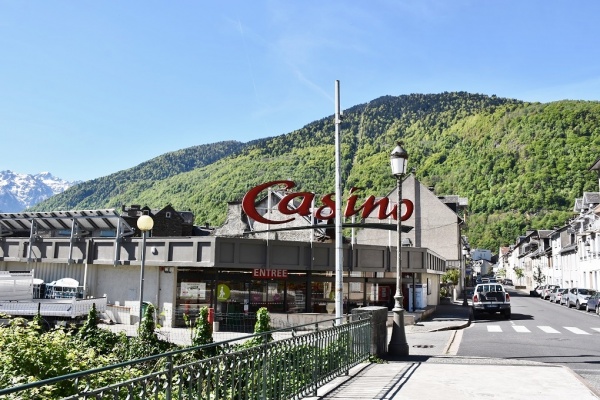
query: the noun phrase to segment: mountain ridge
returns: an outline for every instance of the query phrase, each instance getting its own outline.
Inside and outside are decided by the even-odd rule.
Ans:
[[[588,170],[600,151],[600,102],[568,101],[537,103],[464,92],[445,92],[438,94],[414,94],[398,96],[384,96],[344,110],[341,127],[342,173],[345,194],[353,186],[363,188],[365,194],[381,195],[393,189],[395,182],[389,170],[389,154],[398,140],[402,140],[409,155],[409,166],[422,183],[433,188],[437,195],[457,195],[470,199],[467,233],[473,246],[492,249],[509,243],[526,229],[559,225],[569,217],[574,199],[586,191],[597,191],[597,182]],[[163,155],[133,168],[80,184],[33,207],[37,211],[101,208],[119,208],[124,204],[143,204],[158,209],[169,203],[177,209],[193,211],[197,224],[219,225],[224,222],[228,201],[239,201],[245,192],[254,185],[271,180],[293,179],[298,189],[324,194],[334,191],[334,121],[330,115],[289,133],[247,142],[222,142],[185,149]]]

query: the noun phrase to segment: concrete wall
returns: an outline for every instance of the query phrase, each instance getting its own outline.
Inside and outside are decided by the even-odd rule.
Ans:
[[[384,307],[366,307],[352,310],[352,315],[354,319],[366,314],[370,315],[371,323],[371,354],[379,356],[383,356],[387,353],[388,339],[388,330],[387,326],[388,318],[388,309]]]
[[[403,225],[414,227],[410,232],[401,234],[403,239],[410,239],[414,247],[425,247],[447,260],[461,260],[462,250],[460,243],[460,232],[459,219],[456,213],[445,204],[432,192],[418,181],[412,175],[407,177],[402,186],[402,198],[411,200],[415,206],[413,214],[407,221],[403,221]],[[387,231],[375,229],[360,229],[356,235],[357,243],[361,244],[391,246],[395,246],[397,242],[397,235],[395,231]],[[373,223],[395,223],[395,220],[383,221],[373,218],[369,218],[364,222]],[[397,189],[394,189],[387,197],[395,203],[397,196]]]

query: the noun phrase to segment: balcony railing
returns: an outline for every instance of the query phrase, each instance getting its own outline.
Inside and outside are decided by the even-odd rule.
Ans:
[[[335,319],[247,336],[209,345],[187,348],[163,354],[35,382],[0,390],[0,399],[66,399],[71,400],[106,399],[298,399],[309,395],[316,396],[317,388],[337,377],[348,373],[350,368],[369,358],[371,349],[371,321],[368,315],[356,315],[339,325],[333,325]],[[291,330],[293,336],[285,339],[268,341],[279,336],[289,336]],[[328,323],[334,326],[323,328],[323,324]],[[307,331],[308,326],[313,326],[315,331]]]

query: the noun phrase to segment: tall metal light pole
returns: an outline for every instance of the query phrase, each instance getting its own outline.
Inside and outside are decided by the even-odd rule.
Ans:
[[[146,249],[146,239],[148,231],[152,230],[154,222],[152,218],[148,215],[143,215],[138,218],[137,223],[138,228],[142,231],[143,240],[142,243],[141,256],[140,279],[140,287],[139,310],[139,322],[141,326],[143,316],[143,300],[144,278],[145,257]]]
[[[403,300],[402,289],[402,260],[401,253],[402,211],[402,181],[406,171],[408,155],[406,151],[401,147],[401,143],[399,141],[390,156],[392,174],[397,180],[397,234],[396,274],[396,282],[395,305],[393,309],[393,326],[391,338],[388,348],[388,354],[398,356],[409,356],[409,349],[405,334]]]
[[[467,277],[466,270],[467,262],[466,264],[468,251],[466,247],[463,247],[462,251],[463,267],[463,306],[468,306],[467,295],[466,291],[467,285]]]
[[[341,168],[341,142],[340,127],[341,123],[340,102],[340,83],[338,79],[335,82],[335,204],[335,265],[335,307],[336,325],[342,325],[343,303],[343,247],[342,224],[342,209],[341,205],[342,201]]]

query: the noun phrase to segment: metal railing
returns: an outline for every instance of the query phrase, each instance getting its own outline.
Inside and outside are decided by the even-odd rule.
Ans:
[[[369,358],[371,346],[371,322],[368,314],[347,319],[343,324],[335,325],[335,319],[257,334],[204,346],[192,347],[131,361],[35,382],[0,390],[0,399],[62,399],[66,400],[107,399],[212,399],[299,399],[308,395],[315,395],[319,387],[337,377],[348,373],[350,368]],[[281,336],[285,331],[292,332],[292,337],[274,341],[268,341],[273,337]],[[314,326],[315,332],[306,331],[310,325]],[[322,328],[325,322],[334,326]]]

